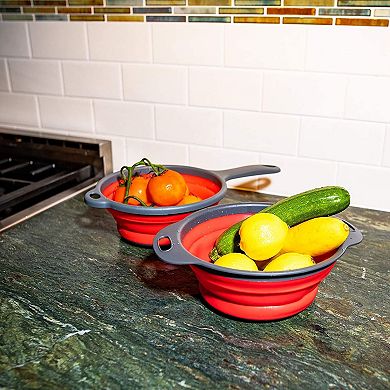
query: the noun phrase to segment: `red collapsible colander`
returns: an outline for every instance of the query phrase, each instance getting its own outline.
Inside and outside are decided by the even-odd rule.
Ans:
[[[243,203],[213,206],[196,212],[182,220],[161,230],[154,239],[153,247],[159,258],[168,263],[179,265],[185,264],[190,266],[198,280],[201,294],[207,303],[219,311],[238,318],[253,320],[273,320],[285,318],[297,314],[309,306],[315,298],[320,282],[326,278],[334,266],[337,259],[341,257],[349,246],[357,244],[362,240],[362,235],[359,230],[345,220],[350,229],[349,236],[345,242],[334,252],[317,260],[317,264],[310,267],[295,270],[279,272],[247,271],[242,271],[224,267],[213,264],[209,258],[209,254],[220,234],[232,225],[265,208],[269,204],[259,203]]]
[[[113,173],[105,177],[98,182],[95,188],[87,192],[84,198],[86,203],[92,207],[108,209],[116,221],[119,234],[125,239],[133,243],[151,246],[156,233],[166,226],[182,219],[193,212],[216,204],[224,197],[227,190],[226,181],[236,178],[251,176],[278,173],[280,168],[270,165],[252,165],[217,171],[212,171],[193,167],[177,165],[166,165],[166,168],[180,172],[183,176],[191,193],[203,200],[187,205],[156,207],[147,207],[124,204],[113,200],[115,191],[119,185],[120,172]],[[149,172],[148,168],[136,168],[135,173],[142,173]]]

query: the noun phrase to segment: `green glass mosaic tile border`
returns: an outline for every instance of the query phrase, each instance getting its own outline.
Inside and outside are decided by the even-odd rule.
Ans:
[[[7,21],[89,21],[112,22],[177,22],[200,23],[259,23],[286,24],[304,24],[346,26],[363,26],[388,27],[390,18],[390,0],[0,0],[0,20]]]

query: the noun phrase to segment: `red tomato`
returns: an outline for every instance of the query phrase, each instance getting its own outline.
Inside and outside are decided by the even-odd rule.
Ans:
[[[114,194],[114,201],[118,202],[123,203],[124,198],[125,194],[126,188],[125,186],[118,186]]]
[[[151,201],[147,190],[149,181],[151,180],[151,175],[141,175],[137,176],[133,176],[129,191],[129,195],[137,197],[147,205],[151,205]],[[128,204],[133,205],[140,205],[140,202],[133,198],[128,198]]]
[[[184,205],[193,203],[201,201],[202,199],[194,195],[190,194],[186,195],[184,197],[177,205]]]
[[[165,170],[164,172],[157,176],[152,177],[149,182],[148,187],[148,192],[153,203],[160,206],[170,206],[175,205],[183,199],[187,190],[187,186],[185,181],[182,175],[176,171],[170,170]]]

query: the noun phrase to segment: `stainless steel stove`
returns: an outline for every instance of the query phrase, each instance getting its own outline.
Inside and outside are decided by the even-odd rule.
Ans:
[[[52,135],[40,135],[31,132],[6,129],[0,128],[0,231],[4,230],[90,187],[99,179],[112,171],[111,141],[84,138]]]

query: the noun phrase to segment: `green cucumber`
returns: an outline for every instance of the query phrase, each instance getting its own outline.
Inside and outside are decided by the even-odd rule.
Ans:
[[[260,213],[271,213],[279,217],[291,227],[310,219],[318,217],[334,215],[342,211],[348,207],[350,203],[350,196],[347,190],[341,187],[335,186],[328,186],[310,190],[281,200],[276,203],[261,210]],[[234,252],[241,252],[239,245],[239,231],[242,221],[233,225],[221,234],[218,238],[214,247],[209,254],[210,259],[214,261],[223,255]]]

